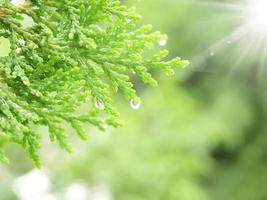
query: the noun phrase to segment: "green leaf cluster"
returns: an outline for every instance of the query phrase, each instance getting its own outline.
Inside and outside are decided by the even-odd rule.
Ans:
[[[156,69],[163,71],[168,74],[173,74],[173,67],[184,67],[189,63],[178,58],[170,60],[164,59],[168,54],[168,50],[161,50],[150,55],[146,51],[153,48],[158,41],[166,40],[167,36],[157,32],[153,32],[151,25],[137,26],[141,17],[136,13],[134,8],[129,8],[123,5],[119,1],[103,0],[61,0],[57,1],[51,0],[27,0],[24,4],[17,6],[13,5],[9,0],[0,0],[0,37],[8,40],[10,44],[10,53],[0,58],[0,118],[1,140],[3,144],[0,149],[0,160],[7,161],[3,149],[5,143],[12,142],[22,145],[27,151],[37,166],[41,166],[37,151],[40,146],[40,134],[35,127],[44,126],[48,127],[51,141],[57,141],[64,150],[71,152],[71,146],[68,141],[68,136],[64,128],[66,123],[70,124],[82,139],[87,139],[87,133],[83,125],[87,123],[92,124],[103,131],[107,125],[116,127],[120,125],[119,114],[112,102],[112,93],[119,92],[128,100],[136,103],[140,101],[130,77],[135,76],[140,78],[142,82],[153,86],[157,85],[157,81],[152,77],[151,70]],[[81,112],[77,112],[82,104],[88,104],[88,109]],[[32,21],[31,25],[24,22],[28,20]]]

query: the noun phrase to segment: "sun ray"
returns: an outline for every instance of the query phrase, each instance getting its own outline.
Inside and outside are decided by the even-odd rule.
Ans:
[[[191,62],[193,65],[194,66],[201,66],[203,71],[203,65],[202,67],[201,64],[202,61],[203,63],[203,58],[206,59],[210,58],[208,57],[212,57],[216,54],[225,49],[228,45],[236,42],[246,35],[247,33],[247,26],[241,26],[239,27],[227,36],[223,38],[214,44],[210,46],[196,56],[192,58]],[[197,67],[195,67],[194,70],[198,71]]]
[[[192,2],[194,3],[205,6],[211,7],[215,7],[223,10],[226,10],[231,11],[229,10],[237,11],[241,11],[243,10],[243,6],[239,4],[235,3],[219,2],[209,1],[205,0],[207,1],[201,1],[201,2],[197,0]]]
[[[247,45],[242,45],[236,46],[238,47],[231,52],[233,52],[231,58],[232,64],[230,69],[229,70],[228,76],[230,76],[236,72],[238,72],[243,65],[246,59],[250,53],[254,49],[255,45],[255,43],[257,40],[257,38],[252,38],[254,39],[249,40],[245,37],[243,37],[240,41],[239,43],[245,44]]]
[[[237,3],[214,2],[208,1],[192,1],[196,3],[196,4],[213,7],[221,10],[220,14],[229,14],[227,18],[211,18],[210,22],[214,22],[218,23],[218,20],[224,20],[228,19],[230,20],[234,20],[238,19],[239,24],[232,32],[204,50],[197,55],[192,58],[191,62],[194,67],[193,70],[196,71],[203,71],[205,67],[203,63],[208,59],[224,51],[228,50],[229,46],[228,44],[233,44],[233,43],[237,46],[234,53],[234,46],[230,50],[234,57],[232,61],[230,70],[229,75],[239,70],[242,66],[243,62],[250,57],[257,58],[258,76],[265,71],[267,64],[267,18],[267,1],[263,0],[244,0]],[[231,62],[228,59],[227,62]],[[229,58],[232,57],[230,54]],[[227,55],[229,52],[226,52]]]

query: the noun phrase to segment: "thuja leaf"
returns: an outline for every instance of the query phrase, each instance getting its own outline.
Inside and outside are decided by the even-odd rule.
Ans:
[[[161,50],[153,55],[147,57],[146,50],[151,48],[160,41],[166,40],[166,36],[158,32],[153,32],[151,25],[137,26],[140,17],[133,8],[127,8],[118,1],[106,0],[30,0],[26,0],[24,4],[17,6],[13,5],[9,0],[0,0],[0,37],[8,40],[10,53],[0,57],[0,124],[1,134],[9,140],[3,143],[11,142],[20,144],[28,151],[31,158],[35,161],[36,165],[41,166],[37,151],[40,146],[40,134],[33,129],[33,125],[38,126],[47,126],[49,130],[51,141],[57,140],[60,146],[67,151],[72,151],[64,127],[64,123],[69,123],[82,139],[87,139],[86,131],[83,126],[88,123],[98,127],[99,129],[104,130],[106,125],[119,127],[118,111],[113,106],[111,93],[120,91],[137,109],[136,103],[139,99],[134,88],[134,84],[129,80],[129,72],[134,72],[145,84],[158,85],[150,72],[151,69],[157,69],[173,74],[173,67],[185,67],[189,62],[176,58],[172,60],[164,60],[169,53],[165,50]],[[7,162],[7,159],[4,155],[3,144],[0,148],[0,160]],[[88,104],[87,112],[77,112],[81,105]],[[30,25],[24,22],[31,21]]]

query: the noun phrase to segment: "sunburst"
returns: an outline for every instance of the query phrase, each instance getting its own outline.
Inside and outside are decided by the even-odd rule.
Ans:
[[[216,7],[216,9],[220,9],[222,13],[227,12],[233,20],[238,20],[236,28],[233,28],[232,32],[219,40],[212,45],[208,47],[198,55],[192,59],[192,63],[196,66],[199,66],[203,71],[203,67],[199,62],[199,58],[207,58],[213,57],[226,49],[232,52],[230,48],[238,51],[234,52],[235,55],[235,60],[226,60],[232,62],[232,68],[231,72],[241,68],[244,64],[245,60],[252,55],[254,56],[254,65],[258,66],[261,70],[265,69],[264,65],[267,65],[267,55],[265,55],[267,46],[267,0],[242,0],[237,3],[214,3],[214,1],[202,1],[200,4],[210,7]],[[234,47],[233,45],[238,45],[238,47]],[[201,61],[204,59],[200,59]],[[198,69],[198,67],[194,69]]]

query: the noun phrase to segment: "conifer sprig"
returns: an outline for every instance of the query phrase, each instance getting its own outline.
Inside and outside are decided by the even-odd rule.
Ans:
[[[121,124],[118,119],[119,114],[112,104],[111,91],[120,91],[126,99],[135,103],[140,102],[133,84],[129,79],[129,74],[133,73],[145,83],[154,86],[158,84],[149,71],[153,69],[159,69],[169,74],[173,74],[173,67],[182,67],[187,65],[187,61],[177,58],[167,61],[163,60],[168,54],[167,50],[162,50],[150,56],[145,56],[145,50],[153,48],[155,42],[168,39],[159,32],[151,32],[152,27],[148,25],[137,27],[140,17],[133,8],[127,8],[118,1],[104,0],[57,0],[28,0],[20,6],[15,6],[8,0],[0,0],[0,37],[8,39],[10,44],[10,52],[8,56],[0,57],[0,127],[1,131],[0,160],[7,162],[3,147],[6,142],[14,142],[20,144],[28,151],[31,158],[35,161],[36,165],[41,166],[37,151],[40,146],[40,134],[32,127],[41,126],[47,126],[49,130],[51,141],[57,140],[64,150],[72,151],[63,124],[67,122],[74,128],[79,136],[83,139],[87,139],[87,134],[83,126],[86,122],[92,124],[104,131],[106,125],[117,127]],[[80,106],[87,103],[89,109],[84,112],[77,112]],[[30,26],[24,23],[24,18],[34,21]]]

